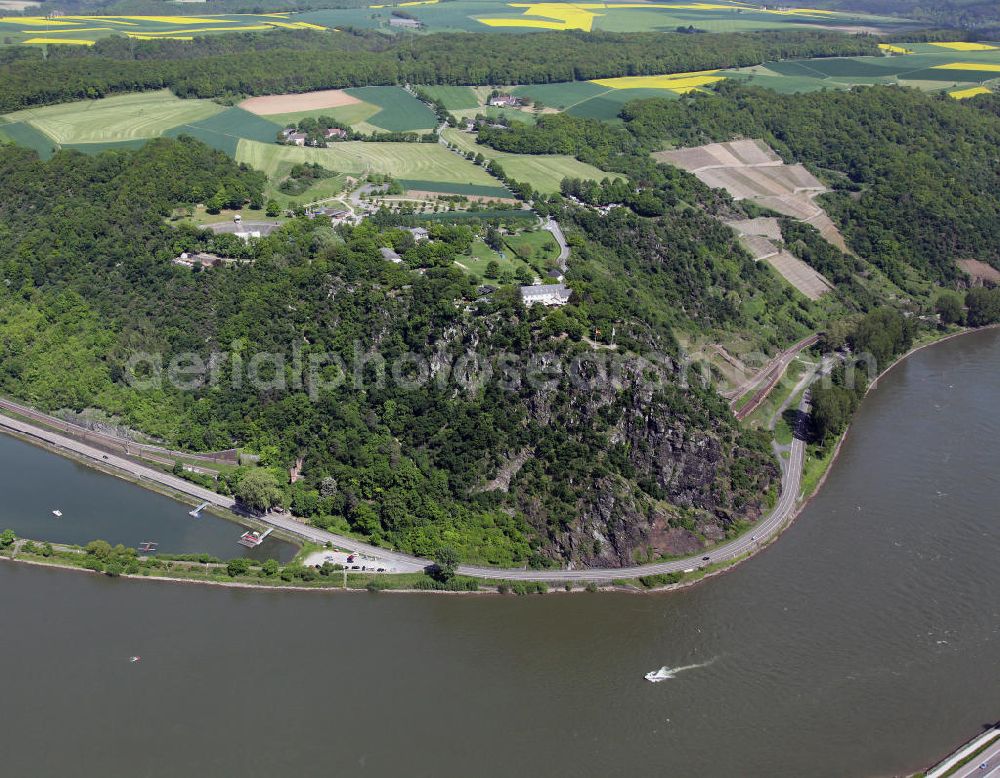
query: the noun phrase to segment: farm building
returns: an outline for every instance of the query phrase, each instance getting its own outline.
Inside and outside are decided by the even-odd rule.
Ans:
[[[539,284],[520,287],[521,298],[527,307],[537,303],[547,306],[560,306],[565,304],[570,300],[571,290],[562,283],[556,284]]]
[[[286,143],[298,146],[304,146],[308,136],[304,133],[298,132],[293,128],[289,128],[282,131],[281,135]]]
[[[492,107],[511,107],[513,108],[522,107],[525,103],[523,99],[519,97],[506,94],[502,94],[489,98],[488,105]]]
[[[323,134],[325,139],[329,140],[332,139],[340,139],[342,140],[347,138],[347,133],[344,129],[338,128],[327,128]]]
[[[419,29],[423,27],[423,24],[417,19],[404,17],[392,16],[389,21],[391,27],[406,29]]]
[[[428,229],[421,227],[408,228],[408,230],[416,242],[424,241],[429,239],[429,234]]]

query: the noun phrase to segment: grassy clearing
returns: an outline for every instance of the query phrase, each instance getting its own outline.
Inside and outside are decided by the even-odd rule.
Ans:
[[[534,265],[546,266],[550,262],[554,262],[559,254],[559,247],[553,236],[548,231],[542,230],[520,232],[519,234],[506,236],[505,243],[512,253],[527,260]]]
[[[348,186],[348,176],[344,174],[339,174],[330,178],[319,180],[300,195],[292,196],[278,190],[281,179],[275,180],[270,180],[265,194],[268,199],[274,199],[284,208],[292,208],[300,205],[304,206],[315,202],[332,200],[342,194]]]
[[[561,111],[566,110],[577,104],[609,91],[609,89],[588,81],[518,86],[509,91],[513,94]]]
[[[455,264],[463,271],[478,278],[482,281],[489,282],[493,279],[486,279],[486,269],[490,262],[496,262],[501,274],[514,273],[518,267],[523,267],[533,273],[535,272],[531,266],[519,258],[511,251],[497,252],[488,247],[480,238],[476,238],[469,254],[456,258]]]
[[[502,166],[507,175],[517,181],[528,183],[536,190],[545,193],[558,192],[563,178],[573,178],[597,180],[621,177],[616,174],[605,172],[591,165],[579,161],[572,157],[557,155],[531,155],[497,154],[491,159],[496,159]]]
[[[29,123],[60,144],[112,142],[133,139],[157,137],[169,129],[183,124],[199,122],[224,111],[223,107],[207,100],[181,100],[167,90],[162,90],[27,109],[6,116],[10,121]]]
[[[479,145],[473,135],[450,127],[443,132],[444,139],[462,150],[481,154],[488,159],[497,161],[510,178],[529,184],[538,191],[546,193],[558,192],[563,178],[576,178],[592,180],[621,177],[616,174],[606,172],[566,155],[523,155],[498,152],[488,147]]]
[[[435,99],[440,100],[449,111],[475,109],[480,106],[475,91],[469,86],[445,86],[433,85],[431,86],[419,86],[420,90]]]
[[[461,159],[438,144],[344,142],[335,144],[325,149],[288,146],[241,140],[238,145],[236,159],[264,172],[273,179],[285,175],[293,164],[305,162],[316,162],[331,170],[357,176],[373,173],[387,174],[396,178],[462,184],[497,186],[497,181],[481,168]]]

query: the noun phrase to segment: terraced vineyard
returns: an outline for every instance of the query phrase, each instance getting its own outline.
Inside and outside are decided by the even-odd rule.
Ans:
[[[844,251],[848,250],[843,238],[823,209],[813,199],[828,189],[802,165],[788,165],[764,142],[751,139],[657,152],[653,156],[659,161],[673,165],[692,173],[708,186],[725,190],[736,200],[750,200],[769,209],[806,222],[817,228],[825,239]],[[754,219],[729,224],[740,234],[743,245],[758,261],[765,260],[807,298],[815,300],[833,288],[829,281],[796,257],[772,243],[772,238],[781,233],[776,220]]]

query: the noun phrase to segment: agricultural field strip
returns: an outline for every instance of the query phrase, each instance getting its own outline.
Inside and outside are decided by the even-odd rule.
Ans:
[[[291,165],[302,162],[316,162],[331,170],[352,175],[361,175],[369,172],[387,174],[394,178],[466,185],[498,186],[498,182],[483,169],[467,161],[461,160],[438,144],[368,143],[357,141],[341,142],[325,149],[270,144],[243,139],[238,143],[236,159],[264,172],[272,178],[282,175]]]
[[[82,101],[22,110],[5,116],[7,121],[27,123],[60,144],[108,142],[156,137],[175,127],[202,121],[225,110],[222,106],[207,100],[181,100],[165,90],[156,92],[135,93],[96,100]]]
[[[562,3],[540,2],[536,3],[507,3],[511,9],[524,9],[520,16],[514,15],[499,17],[474,17],[482,24],[493,27],[520,27],[567,30],[576,29],[587,31],[593,30],[594,22],[607,15],[597,11],[621,11],[626,10],[655,11],[699,11],[704,12],[725,11],[750,12],[759,15],[775,14],[790,20],[787,24],[803,19],[811,22],[838,19],[857,19],[860,15],[815,9],[773,9],[760,8],[740,3]]]
[[[56,18],[38,17],[0,17],[0,33],[18,39],[20,43],[90,45],[98,38],[115,33],[142,39],[187,39],[189,35],[228,32],[263,31],[277,29],[328,29],[308,22],[295,21],[259,14],[226,14],[228,15],[156,16],[65,16]],[[62,36],[85,34],[83,38]],[[43,36],[26,39],[25,36]]]

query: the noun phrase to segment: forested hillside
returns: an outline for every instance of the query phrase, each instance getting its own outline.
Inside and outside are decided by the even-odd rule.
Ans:
[[[693,177],[664,165],[654,165],[648,154],[670,146],[692,146],[740,138],[764,139],[788,162],[804,162],[835,191],[820,198],[855,252],[887,274],[895,283],[912,292],[915,277],[950,284],[959,276],[955,259],[979,259],[1000,267],[1000,169],[995,160],[1000,138],[1000,121],[995,114],[995,96],[986,96],[969,104],[904,88],[875,87],[785,95],[735,82],[725,82],[711,95],[696,94],[680,100],[653,99],[628,104],[623,111],[624,129],[565,115],[542,117],[537,126],[481,129],[479,140],[503,151],[526,153],[567,153],[608,170],[627,173],[633,183],[650,189],[643,195],[648,207],[660,212],[679,199],[706,201]],[[717,191],[717,200],[704,206],[710,211],[724,205],[728,196]]]
[[[1000,143],[1000,122],[947,97],[928,95],[913,89],[877,87],[784,96],[765,89],[725,84],[718,90],[722,99],[639,102],[626,107],[624,114],[629,131],[647,146],[657,143],[692,145],[736,137],[763,138],[787,160],[805,162],[838,191],[822,199],[855,251],[904,285],[908,266],[934,281],[949,282],[957,277],[956,259],[980,259],[1000,267],[1000,170],[994,153]]]
[[[408,233],[365,224],[337,237],[322,222],[299,219],[255,244],[253,264],[191,272],[169,262],[179,251],[211,248],[213,238],[189,227],[172,228],[164,220],[174,205],[200,200],[219,187],[249,204],[259,191],[260,177],[190,139],[159,139],[136,151],[107,152],[93,157],[62,151],[45,163],[23,149],[0,147],[0,335],[6,347],[0,367],[1,391],[48,409],[97,407],[176,446],[210,450],[238,444],[261,454],[265,466],[290,467],[302,459],[302,479],[288,488],[291,508],[317,522],[428,556],[440,545],[453,545],[467,558],[505,564],[559,559],[616,565],[689,546],[697,534],[718,537],[760,512],[776,485],[777,471],[763,436],[741,431],[717,393],[696,383],[685,390],[655,362],[641,364],[622,347],[615,382],[579,382],[553,368],[591,350],[581,338],[603,321],[627,320],[623,341],[668,357],[675,352],[662,304],[627,308],[627,294],[605,289],[595,276],[619,274],[622,265],[594,250],[580,266],[582,299],[560,310],[525,309],[511,288],[482,301],[471,278],[455,269],[447,248],[470,240],[465,228],[435,228],[436,255],[414,245]],[[285,356],[335,353],[351,374],[368,364],[373,373],[314,394],[293,380],[261,386],[231,381],[237,366],[229,359],[215,384],[182,389],[168,383],[137,387],[127,381],[131,355],[234,352],[245,362],[261,351]],[[726,289],[752,290],[753,264],[719,234],[710,250],[723,256],[698,318],[727,321]],[[538,381],[467,383],[457,360],[472,353],[497,372],[512,361],[540,374]],[[404,354],[427,365],[432,382],[378,381],[368,356],[375,351],[388,362]],[[383,261],[378,246],[395,245],[406,261],[402,267]],[[687,262],[694,266],[704,254],[693,226]]]

